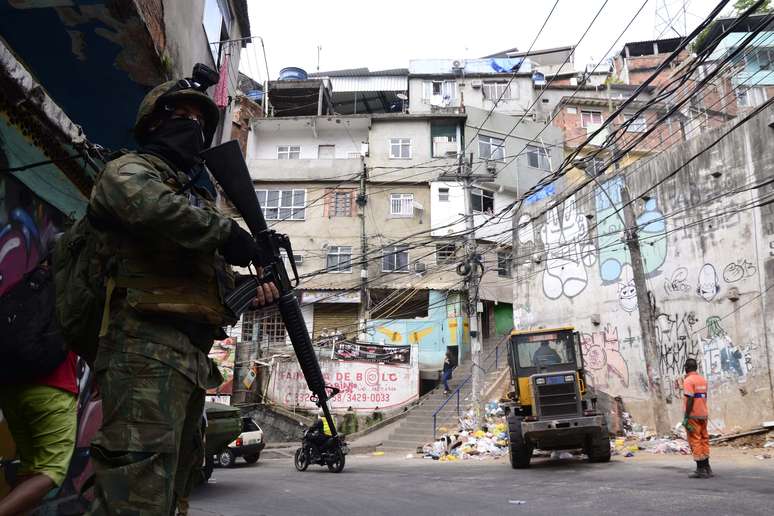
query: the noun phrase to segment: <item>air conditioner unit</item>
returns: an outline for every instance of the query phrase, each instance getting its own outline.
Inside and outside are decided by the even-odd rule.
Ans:
[[[471,80],[471,87],[475,89],[477,89],[482,88],[483,82],[481,79],[475,79]]]
[[[496,163],[493,161],[487,161],[486,164],[486,170],[489,172],[496,172]]]
[[[417,273],[422,273],[426,272],[427,269],[425,264],[421,262],[415,262],[414,265],[414,271]]]
[[[461,59],[457,59],[452,62],[452,68],[455,69],[464,69],[465,67],[465,60]]]

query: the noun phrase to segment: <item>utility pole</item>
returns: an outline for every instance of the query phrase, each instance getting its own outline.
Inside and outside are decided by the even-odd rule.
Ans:
[[[367,322],[370,317],[369,310],[368,283],[368,260],[366,259],[368,251],[368,242],[366,230],[366,216],[367,194],[366,190],[368,173],[366,164],[363,161],[363,169],[360,178],[360,182],[359,191],[357,197],[357,203],[359,210],[361,237],[361,266],[360,277],[361,281],[360,288],[360,308],[359,319],[360,323],[359,334],[358,338],[363,338],[366,333]]]
[[[474,182],[479,181],[487,181],[492,182],[496,179],[493,174],[479,175],[474,175],[472,171],[472,152],[469,161],[465,162],[464,157],[460,156],[460,161],[456,175],[439,177],[443,181],[453,181],[462,183],[464,194],[464,204],[466,224],[466,237],[465,241],[466,253],[466,262],[469,268],[468,277],[468,300],[467,307],[471,346],[472,378],[472,394],[474,410],[477,416],[480,410],[484,379],[481,358],[482,345],[481,340],[480,321],[478,316],[479,294],[479,285],[483,272],[477,249],[477,243],[474,229],[475,225],[472,203],[472,193]]]
[[[623,185],[620,190],[625,222],[625,237],[630,257],[637,298],[639,319],[645,357],[646,369],[651,395],[655,398],[653,402],[653,408],[656,430],[659,435],[666,435],[670,429],[661,379],[659,365],[659,354],[656,336],[655,319],[649,297],[647,287],[634,211],[627,186]]]

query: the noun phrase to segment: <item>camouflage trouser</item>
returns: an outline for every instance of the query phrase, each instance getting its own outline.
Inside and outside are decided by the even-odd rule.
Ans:
[[[142,355],[99,349],[110,356],[98,357],[95,369],[102,398],[103,424],[93,441],[91,450],[96,472],[95,497],[90,514],[99,515],[168,515],[174,510],[176,496],[187,498],[191,487],[189,480],[192,470],[201,464],[203,457],[201,426],[205,392],[176,370],[161,362]]]

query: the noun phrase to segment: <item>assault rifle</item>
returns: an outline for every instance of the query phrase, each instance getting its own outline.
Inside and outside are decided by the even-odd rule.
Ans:
[[[327,402],[340,391],[326,385],[303,318],[298,299],[294,290],[300,281],[288,236],[269,229],[256,196],[246,163],[236,140],[232,140],[204,151],[201,155],[210,171],[245,222],[258,245],[259,253],[253,259],[253,264],[262,270],[262,277],[252,276],[226,297],[226,303],[238,317],[249,308],[259,284],[273,282],[279,291],[280,296],[277,305],[313,399],[322,410],[334,436],[338,435]],[[289,275],[282,256],[282,249],[286,252],[294,278]]]

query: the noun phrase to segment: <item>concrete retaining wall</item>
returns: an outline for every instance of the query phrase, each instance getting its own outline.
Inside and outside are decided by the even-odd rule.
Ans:
[[[767,125],[773,116],[770,109],[732,133],[670,178],[666,177],[728,130],[728,126],[699,136],[651,160],[644,158],[611,177],[602,178],[607,195],[595,185],[583,189],[546,214],[537,215],[551,199],[524,206],[514,222],[529,223],[517,232],[514,325],[519,329],[571,324],[580,330],[590,382],[599,390],[623,397],[626,407],[641,421],[650,423],[652,414],[634,285],[628,251],[621,240],[624,224],[615,212],[621,205],[620,189],[624,179],[634,199],[648,291],[654,310],[659,352],[658,376],[667,394],[672,425],[679,421],[682,408],[682,368],[686,357],[696,357],[710,382],[711,428],[755,427],[773,415],[771,356],[774,352],[774,205],[755,207],[760,196],[772,196],[773,186],[757,187],[774,176],[774,130]],[[664,180],[658,188],[648,192],[650,186]]]

